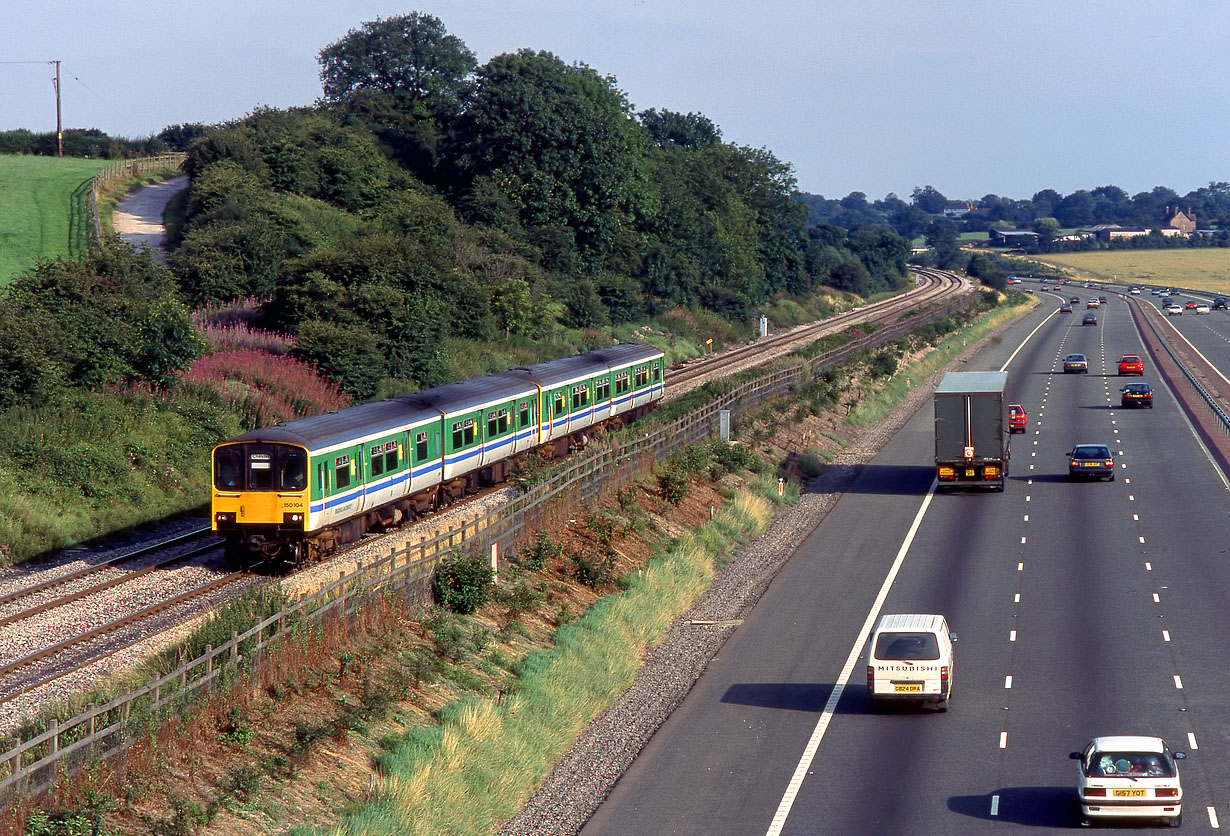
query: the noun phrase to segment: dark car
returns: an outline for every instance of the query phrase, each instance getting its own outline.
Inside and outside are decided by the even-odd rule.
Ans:
[[[1214,297],[1211,308],[1214,310],[1218,310],[1227,309],[1227,298],[1222,296]]]
[[[1074,479],[1088,477],[1107,478],[1111,481],[1115,479],[1114,460],[1108,445],[1103,444],[1080,444],[1075,446],[1068,456],[1069,462],[1069,476]]]
[[[1063,362],[1063,373],[1075,373],[1088,374],[1088,362],[1086,356],[1078,353],[1066,355]]]
[[[1100,303],[1104,304],[1108,301],[1106,296],[1099,296],[1099,299]]]
[[[1153,402],[1153,391],[1148,383],[1131,383],[1124,386],[1121,390],[1121,403],[1123,407],[1135,406],[1152,408]]]
[[[1072,313],[1073,309],[1071,305],[1066,303],[1060,306],[1059,313]]]
[[[1097,325],[1097,318],[1095,314],[1089,313],[1083,317],[1082,325]]]

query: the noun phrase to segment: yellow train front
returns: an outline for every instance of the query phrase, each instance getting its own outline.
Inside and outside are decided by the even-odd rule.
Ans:
[[[232,548],[298,562],[309,515],[309,451],[296,440],[287,439],[285,430],[273,428],[251,432],[215,447],[212,456],[213,489],[212,494],[212,528],[225,538]]]

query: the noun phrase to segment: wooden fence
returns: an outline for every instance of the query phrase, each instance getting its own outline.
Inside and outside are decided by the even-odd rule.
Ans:
[[[230,640],[192,660],[182,659],[175,670],[102,705],[92,707],[24,741],[18,740],[0,755],[0,805],[20,795],[32,796],[50,787],[62,772],[119,752],[144,729],[166,717],[173,708],[214,685],[228,683],[257,670],[270,646],[330,614],[343,619],[355,618],[360,601],[373,592],[402,595],[409,602],[424,603],[430,598],[430,579],[437,560],[460,547],[490,556],[497,571],[503,559],[532,538],[538,522],[553,510],[567,512],[596,502],[603,493],[624,486],[649,473],[671,453],[716,434],[720,410],[730,409],[735,421],[763,400],[787,393],[794,385],[811,380],[820,371],[900,337],[908,331],[972,304],[973,295],[910,317],[807,360],[766,373],[739,386],[668,425],[658,427],[637,438],[596,445],[570,460],[562,470],[502,507],[426,539],[393,541],[388,554],[348,573],[242,633],[233,632]]]
[[[92,246],[102,242],[102,231],[98,208],[98,198],[101,190],[109,183],[117,179],[141,177],[150,174],[171,171],[182,167],[187,158],[185,153],[173,153],[157,156],[133,159],[110,161],[93,179],[90,186],[81,196],[85,203],[84,212],[91,221],[93,231]]]

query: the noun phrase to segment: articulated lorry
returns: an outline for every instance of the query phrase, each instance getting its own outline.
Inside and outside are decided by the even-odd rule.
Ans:
[[[1010,447],[1005,391],[1007,380],[1006,372],[950,372],[945,375],[934,394],[935,422],[935,453],[936,475],[940,487],[983,487],[1003,491],[1009,465]]]

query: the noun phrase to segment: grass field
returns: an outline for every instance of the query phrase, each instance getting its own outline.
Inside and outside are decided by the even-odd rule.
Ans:
[[[1032,260],[1073,271],[1078,279],[1104,281],[1122,284],[1171,285],[1190,289],[1226,292],[1230,291],[1230,248],[1198,248],[1166,250],[1117,250],[1030,256]]]
[[[38,258],[79,257],[85,240],[83,196],[91,181],[106,161],[66,158],[0,155],[0,287],[9,284],[16,275],[31,268]]]

